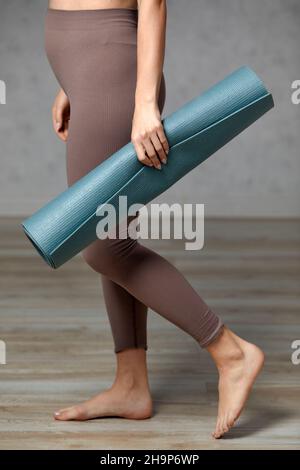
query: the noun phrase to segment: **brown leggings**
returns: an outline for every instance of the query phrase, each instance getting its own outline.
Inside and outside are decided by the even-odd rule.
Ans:
[[[132,119],[134,111],[137,64],[137,29],[138,11],[126,8],[111,8],[111,9],[72,11],[48,10],[46,17],[45,40],[47,56],[58,81],[70,100],[71,114],[67,144],[67,169],[68,185],[72,184],[130,141]],[[222,321],[205,303],[181,273],[164,258],[142,245],[138,241],[128,237],[127,239],[113,239],[97,240],[82,252],[85,260],[101,277],[105,301],[111,326],[116,352],[129,348],[147,348],[147,308],[149,307],[192,336],[204,348],[219,335],[223,326]],[[158,105],[161,112],[165,102],[165,78],[162,74]]]

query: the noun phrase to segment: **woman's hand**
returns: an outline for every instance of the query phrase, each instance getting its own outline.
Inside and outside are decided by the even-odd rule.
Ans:
[[[61,89],[57,95],[54,102],[52,109],[52,117],[54,130],[61,140],[66,141],[68,136],[68,131],[70,115],[70,103],[68,98],[64,91]]]
[[[164,131],[160,116],[160,112],[157,104],[149,103],[144,103],[138,106],[136,103],[132,124],[131,140],[135,148],[137,155],[139,161],[148,166],[153,166],[157,169],[161,169],[161,162],[165,164],[167,163],[167,155],[169,151],[169,145],[166,137]]]

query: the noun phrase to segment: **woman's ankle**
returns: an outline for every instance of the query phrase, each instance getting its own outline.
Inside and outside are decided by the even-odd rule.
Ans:
[[[211,344],[207,346],[207,350],[210,354],[215,363],[217,368],[223,370],[224,368],[231,367],[243,361],[244,357],[244,353],[238,341],[237,342],[230,330],[226,327],[224,327],[220,335]]]
[[[127,349],[117,353],[117,371],[114,386],[121,386],[124,390],[141,389],[149,389],[147,366],[146,357],[146,350],[139,348]]]
[[[120,388],[125,391],[129,391],[137,389],[143,390],[147,390],[149,389],[149,385],[148,380],[144,375],[145,374],[139,375],[138,376],[135,372],[133,373],[127,372],[125,373],[119,372],[116,376],[115,380],[112,386],[116,388],[116,387]]]

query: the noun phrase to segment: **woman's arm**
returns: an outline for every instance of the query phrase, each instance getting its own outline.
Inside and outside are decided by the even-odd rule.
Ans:
[[[139,16],[138,15],[137,48],[137,81],[135,97],[135,109],[132,127],[131,139],[136,151],[139,161],[148,166],[153,166],[158,169],[162,168],[160,162],[166,163],[169,146],[164,131],[158,106],[158,99],[163,67],[165,47],[166,19],[166,0],[138,0]]]

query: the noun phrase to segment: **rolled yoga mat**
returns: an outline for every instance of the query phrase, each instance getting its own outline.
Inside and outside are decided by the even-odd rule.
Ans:
[[[135,203],[146,204],[173,185],[177,181],[240,133],[274,106],[272,95],[268,92],[260,78],[248,66],[243,66],[162,120],[163,127],[170,147],[167,165],[163,165],[160,171],[142,164],[137,158],[133,144],[129,142],[102,163],[23,222],[22,226],[27,236],[39,253],[51,267],[58,268],[97,239],[96,226],[101,219],[96,213],[98,206],[109,203],[113,205],[118,213],[119,196],[127,196],[127,207]]]

